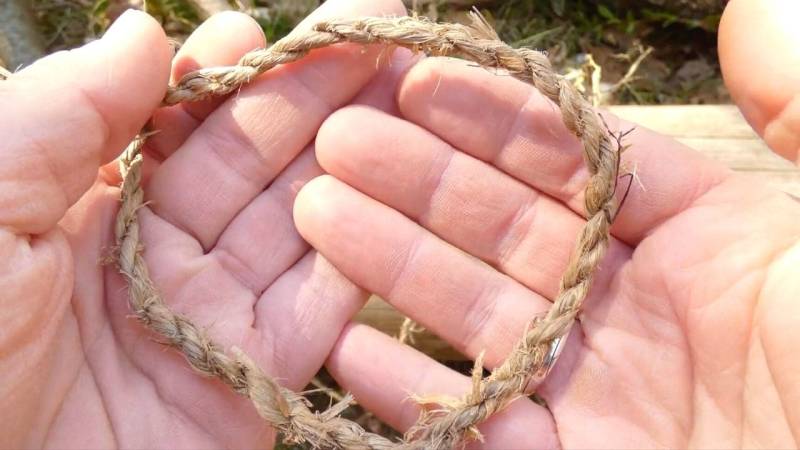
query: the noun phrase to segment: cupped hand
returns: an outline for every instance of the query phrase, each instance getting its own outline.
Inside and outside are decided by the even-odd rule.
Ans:
[[[627,137],[623,168],[636,176],[614,228],[612,241],[578,321],[555,368],[537,390],[548,408],[523,398],[482,426],[486,448],[791,448],[800,442],[800,294],[800,203],[749,178],[735,174],[674,141],[639,127]],[[414,66],[396,85],[397,111],[355,105],[336,112],[323,125],[315,143],[318,160],[327,173],[304,186],[295,203],[295,219],[300,233],[349,279],[380,296],[473,359],[484,351],[487,369],[500,364],[531,319],[547,310],[559,290],[559,280],[583,224],[582,191],[588,179],[578,140],[563,127],[558,108],[526,84],[458,61],[433,57]],[[409,429],[420,412],[408,395],[467,394],[469,379],[364,325],[351,324],[342,335],[327,363],[329,370],[364,405],[399,430]],[[626,131],[633,126],[606,115],[611,130]]]
[[[317,51],[301,62],[272,71],[227,98],[158,109],[170,76],[171,49],[159,25],[142,13],[130,12],[121,17],[104,38],[81,49],[50,56],[0,83],[0,287],[0,447],[19,448],[254,448],[272,445],[272,433],[247,402],[216,381],[201,378],[174,352],[167,350],[129,314],[125,283],[108,260],[114,247],[113,224],[118,206],[119,174],[113,160],[151,116],[159,132],[144,148],[147,206],[139,212],[145,256],[155,282],[171,306],[192,318],[225,347],[238,346],[289,388],[301,389],[321,366],[346,322],[361,306],[366,296],[305,244],[294,228],[291,213],[295,194],[306,181],[320,174],[311,144],[319,126],[330,113],[359,94],[375,75],[382,49],[347,45]],[[245,52],[265,45],[262,32],[251,18],[234,13],[215,16],[192,35],[175,58],[172,79],[198,67],[234,64]],[[403,14],[400,1],[335,0],[326,2],[303,26],[328,17]]]

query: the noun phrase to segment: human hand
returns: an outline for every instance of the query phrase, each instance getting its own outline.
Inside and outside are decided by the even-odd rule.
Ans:
[[[554,370],[537,390],[549,409],[523,398],[482,426],[487,448],[674,448],[795,447],[800,438],[800,361],[795,354],[800,338],[800,280],[800,204],[788,196],[725,169],[672,140],[638,127],[629,137],[623,161],[637,178],[613,229],[611,245],[583,311]],[[589,174],[582,161],[580,144],[562,125],[559,110],[528,85],[454,60],[430,58],[412,68],[397,85],[397,115],[362,106],[348,107],[333,114],[321,127],[316,143],[317,158],[327,174],[305,185],[295,203],[295,221],[302,235],[349,279],[377,294],[473,359],[484,350],[487,369],[501,363],[532,318],[548,309],[583,222],[582,192]],[[407,395],[467,394],[469,379],[366,326],[353,324],[342,334],[326,367],[361,403],[400,431],[416,422],[420,409]],[[633,126],[606,115],[612,129],[626,131]]]
[[[796,26],[800,12],[800,3],[795,0],[733,0],[727,6],[719,29],[719,51],[722,69],[726,84],[734,99],[752,126],[775,152],[800,165],[800,69],[800,29]]]
[[[145,151],[147,206],[139,213],[145,257],[158,287],[173,308],[191,317],[223,345],[241,347],[272,375],[294,389],[302,388],[322,364],[341,330],[366,297],[305,244],[292,225],[291,206],[299,186],[321,173],[310,146],[320,124],[332,110],[351,100],[374,77],[381,49],[348,45],[317,51],[299,63],[274,70],[228,98],[158,109],[170,75],[171,50],[157,22],[140,13],[128,13],[100,41],[73,52],[55,54],[0,83],[3,146],[0,150],[0,384],[0,442],[9,447],[102,448],[252,448],[270,445],[272,433],[248,403],[217,382],[196,376],[177,353],[164,350],[144,328],[129,317],[125,284],[112,265],[102,265],[114,248],[113,224],[118,205],[119,173],[112,161],[154,113],[153,126],[163,131],[149,140]],[[214,16],[191,36],[174,60],[173,79],[196,67],[234,64],[246,51],[263,46],[263,34],[253,20],[238,13]],[[307,26],[328,16],[403,14],[400,1],[336,0],[328,2],[306,21]]]

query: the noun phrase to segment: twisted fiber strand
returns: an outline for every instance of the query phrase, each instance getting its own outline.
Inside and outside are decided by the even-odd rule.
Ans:
[[[115,226],[118,267],[129,283],[129,303],[134,313],[142,323],[165,339],[164,343],[179,350],[195,370],[206,376],[219,378],[236,392],[249,398],[260,415],[291,442],[308,442],[320,448],[386,449],[394,447],[392,442],[378,435],[366,433],[358,424],[338,417],[339,413],[350,404],[350,397],[346,398],[324,413],[317,414],[311,411],[308,402],[301,396],[281,386],[261,370],[252,360],[236,348],[228,355],[213,342],[207,334],[188,319],[171,311],[152,283],[141,251],[137,210],[143,206],[144,194],[141,185],[142,156],[141,149],[145,139],[140,137],[130,145],[120,160],[120,168],[123,179],[121,198],[122,202]]]
[[[202,70],[187,75],[166,94],[165,105],[230,93],[272,67],[298,60],[314,49],[342,42],[397,45],[434,55],[462,56],[483,66],[502,69],[519,79],[531,84],[559,106],[565,126],[583,141],[585,159],[591,176],[585,191],[585,203],[588,220],[579,237],[575,251],[562,279],[560,292],[547,315],[534,321],[506,361],[486,380],[476,376],[472,392],[461,401],[423,415],[404,442],[395,443],[365,431],[358,425],[336,416],[347,404],[340,403],[323,413],[313,413],[302,397],[282,387],[239,351],[226,354],[202,331],[185,318],[170,311],[151,282],[139,247],[139,233],[136,211],[142,204],[140,139],[131,146],[122,160],[123,175],[122,204],[117,223],[118,255],[120,269],[130,284],[131,306],[140,321],[164,337],[167,344],[179,349],[194,368],[205,375],[218,377],[237,392],[249,397],[262,417],[293,441],[305,441],[317,447],[386,449],[390,448],[447,449],[461,445],[465,435],[476,435],[475,426],[526,392],[530,377],[543,369],[545,353],[553,341],[567,334],[588,292],[592,277],[607,247],[610,226],[616,213],[614,195],[619,165],[619,150],[613,147],[596,114],[570,84],[554,73],[545,55],[529,49],[514,49],[499,41],[493,33],[479,23],[475,28],[452,24],[435,24],[419,18],[368,18],[322,23],[306,34],[290,36],[267,49],[245,55],[237,66]]]

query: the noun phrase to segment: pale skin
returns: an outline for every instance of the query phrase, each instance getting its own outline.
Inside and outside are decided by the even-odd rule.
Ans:
[[[274,435],[247,403],[218,382],[200,378],[128,315],[124,282],[106,261],[112,248],[119,179],[113,160],[151,115],[161,132],[148,143],[145,187],[150,203],[140,212],[146,258],[155,282],[171,306],[195,320],[224,345],[241,347],[288,387],[301,390],[322,364],[368,409],[402,432],[419,414],[408,393],[462,395],[468,388],[467,378],[351,319],[373,291],[474,359],[485,350],[487,368],[499,364],[531,318],[549,307],[582,220],[581,192],[586,178],[577,141],[561,126],[556,109],[526,85],[453,60],[430,58],[418,62],[407,54],[347,45],[315,52],[311,58],[262,77],[232,97],[157,110],[170,76],[171,49],[155,21],[131,12],[103,40],[78,51],[52,56],[0,83],[0,225],[0,442],[9,447],[94,448],[250,448],[271,446]],[[550,410],[523,399],[482,426],[486,448],[796,447],[800,441],[800,275],[800,202],[729,171],[669,139],[637,127],[623,160],[639,177],[614,228],[611,246],[582,314],[553,373],[537,388]],[[768,70],[776,60],[800,60],[800,34],[784,20],[794,0],[733,0],[723,20],[720,52],[728,86],[750,121],[776,151],[796,161],[799,137],[798,72]],[[234,63],[244,52],[265,45],[256,24],[241,14],[223,14],[200,27],[176,56],[172,78],[194,68]],[[328,1],[307,23],[330,17],[403,14],[402,5],[392,0]],[[631,127],[607,115],[612,129]]]

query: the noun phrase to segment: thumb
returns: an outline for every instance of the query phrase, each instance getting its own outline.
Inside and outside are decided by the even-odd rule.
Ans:
[[[775,152],[799,164],[798,153],[800,149],[800,29],[797,25],[800,15],[800,3],[796,0],[732,0],[724,12],[719,31],[719,53],[724,78],[731,95],[749,122]]]
[[[120,17],[103,38],[76,50],[58,53],[45,58],[0,83],[0,207],[0,224],[20,233],[39,234],[51,229],[93,183],[100,165],[113,159],[137,133],[160,103],[168,81],[171,51],[166,38],[158,23],[142,12],[129,11]]]

